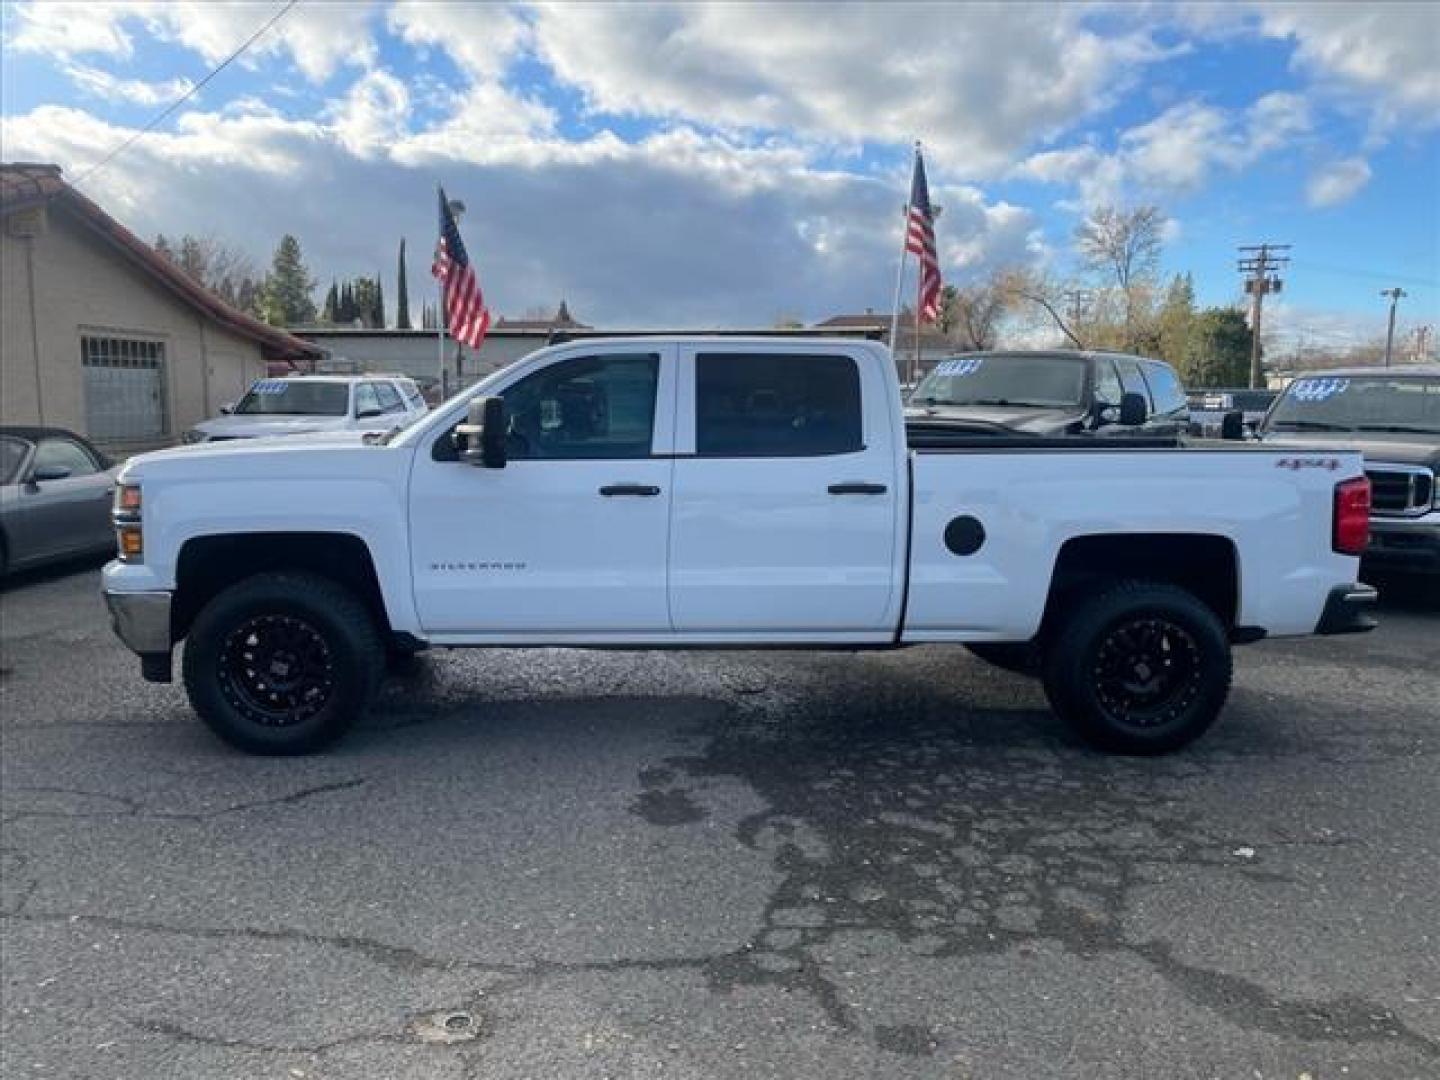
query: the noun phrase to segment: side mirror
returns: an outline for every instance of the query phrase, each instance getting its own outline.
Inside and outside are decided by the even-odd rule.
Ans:
[[[219,410],[222,415],[229,415],[234,413],[237,404],[233,402],[225,402],[227,403],[222,403]]]
[[[30,483],[35,484],[68,478],[73,470],[63,465],[48,465],[38,467],[33,470],[30,477]]]
[[[1242,441],[1245,435],[1244,413],[1239,410],[1233,410],[1224,414],[1221,423],[1220,433],[1222,439],[1232,441]]]
[[[467,422],[457,427],[457,434],[461,439],[460,459],[473,466],[487,468],[504,468],[507,460],[506,449],[507,419],[503,398],[491,396],[473,398],[468,407]]]
[[[1148,417],[1148,405],[1144,396],[1136,392],[1126,392],[1122,396],[1119,412],[1119,423],[1123,426],[1139,426],[1144,424]]]

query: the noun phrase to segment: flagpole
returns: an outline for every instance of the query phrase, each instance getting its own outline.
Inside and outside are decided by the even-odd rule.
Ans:
[[[910,200],[909,191],[913,191],[914,179],[914,164],[912,161],[912,182],[907,191],[907,200],[904,208],[900,258],[897,271],[892,309],[889,344],[894,358],[898,349],[898,324],[904,271],[908,250],[907,246],[910,208]],[[916,161],[917,161],[921,143],[917,140],[915,144]],[[897,377],[901,374],[897,365]]]
[[[445,328],[446,323],[445,314],[444,283],[437,281],[439,296],[437,315],[437,363],[438,385],[441,402],[450,396],[446,393],[445,342],[446,335]],[[443,190],[437,182],[437,202],[444,199]]]

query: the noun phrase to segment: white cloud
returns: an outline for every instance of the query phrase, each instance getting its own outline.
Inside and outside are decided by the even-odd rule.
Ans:
[[[1440,65],[1437,61],[1437,43],[1440,39],[1440,8],[1428,2],[1371,2],[1362,4],[1321,2],[1262,5],[1259,9],[1261,30],[1272,37],[1287,38],[1295,43],[1294,64],[1321,77],[1337,79],[1380,100],[1387,109],[1402,112],[1429,126],[1440,122]]]
[[[124,79],[98,68],[80,63],[70,63],[63,66],[64,73],[78,87],[90,96],[111,100],[121,100],[144,106],[168,105],[190,91],[194,85],[188,78],[178,78],[153,82],[135,79]]]
[[[816,167],[803,149],[787,144],[750,144],[680,126],[628,143],[609,133],[572,143],[543,128],[475,152],[450,130],[447,142],[404,130],[404,109],[383,75],[370,74],[315,121],[291,119],[260,104],[183,114],[174,132],[155,131],[127,150],[123,168],[106,168],[85,185],[89,193],[140,235],[189,232],[219,235],[249,246],[261,262],[284,231],[299,235],[312,269],[321,280],[393,266],[395,244],[403,234],[421,251],[433,233],[434,181],[470,205],[464,232],[498,311],[512,313],[566,296],[579,316],[612,325],[764,325],[780,310],[811,320],[888,303],[901,225],[893,180]],[[1023,208],[988,201],[975,189],[937,186],[937,198],[947,207],[938,227],[947,276],[958,278],[986,267],[1038,257],[1034,222]],[[71,177],[131,133],[77,109],[49,106],[0,121],[0,138],[18,157],[61,162]],[[412,265],[412,301],[418,303],[430,284]]]
[[[1042,151],[1022,160],[1010,173],[1016,177],[1075,187],[1081,207],[1161,196],[1190,194],[1202,188],[1218,170],[1237,174],[1267,156],[1300,140],[1312,129],[1309,103],[1297,95],[1277,92],[1260,97],[1242,112],[1194,101],[1174,105],[1152,119],[1121,132],[1111,153],[1089,145]]]
[[[122,23],[135,12],[127,8],[98,4],[29,2],[7,6],[7,14],[15,20],[7,35],[6,46],[18,52],[36,53],[64,59],[82,55],[95,54],[124,58],[133,54],[133,42]]]
[[[260,28],[275,9],[239,0],[110,0],[104,3],[31,2],[13,6],[16,29],[6,47],[67,60],[92,54],[126,59],[133,54],[132,32],[140,28],[162,40],[178,43],[211,64],[220,62]],[[375,58],[375,46],[368,27],[373,5],[366,0],[359,2],[296,5],[252,46],[240,63],[252,64],[256,58],[285,51],[311,82],[324,82],[342,65],[368,66]]]
[[[1306,194],[1309,205],[1313,207],[1331,207],[1347,201],[1364,188],[1371,178],[1371,168],[1362,157],[1352,157],[1335,161],[1324,166],[1312,174],[1307,185]]]
[[[383,154],[408,134],[407,123],[410,110],[409,94],[405,84],[388,72],[378,69],[366,73],[353,84],[343,100],[330,106],[335,134],[346,148],[357,157],[370,158]]]
[[[534,22],[535,48],[562,80],[582,90],[591,108],[602,113],[670,117],[733,130],[785,130],[828,141],[904,143],[917,136],[935,149],[936,168],[952,175],[985,176],[1006,167],[1015,152],[1035,139],[1053,135],[1105,106],[1163,52],[1141,33],[1102,37],[1085,28],[1081,6],[973,5],[958,8],[893,4],[827,6],[718,3],[647,6],[541,4]]]
[[[390,31],[412,46],[442,48],[472,78],[487,80],[498,78],[514,56],[529,40],[528,26],[514,11],[497,4],[470,5],[434,0],[396,0],[387,11],[387,24]]]
[[[1290,66],[1312,80],[1306,92],[1333,100],[1357,103],[1371,110],[1377,129],[1383,131],[1403,122],[1433,128],[1440,120],[1440,66],[1436,62],[1435,42],[1440,39],[1440,7],[1424,0],[1367,0],[1363,3],[1346,3],[1335,0],[1291,0],[1285,3],[1251,0],[1244,3],[1190,3],[1163,10],[1186,31],[1207,40],[1241,40],[1258,36],[1288,42],[1292,48]]]

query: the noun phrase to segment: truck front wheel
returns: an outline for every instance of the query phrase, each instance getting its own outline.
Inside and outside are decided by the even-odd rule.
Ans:
[[[271,755],[293,755],[313,752],[340,738],[361,715],[373,697],[385,668],[385,650],[370,611],[348,590],[327,578],[301,573],[263,573],[234,584],[211,600],[196,617],[184,649],[183,676],[189,699],[200,718],[224,741],[247,752]]]
[[[1159,582],[1123,581],[1077,603],[1048,642],[1043,665],[1044,688],[1053,709],[1092,745],[1117,753],[1151,755],[1177,750],[1200,736],[1214,723],[1228,695],[1233,666],[1225,628],[1213,610],[1185,590]]]

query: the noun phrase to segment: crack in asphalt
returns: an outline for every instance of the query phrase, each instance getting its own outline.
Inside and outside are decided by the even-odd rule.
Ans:
[[[277,796],[237,803],[206,811],[168,811],[147,809],[143,801],[137,798],[110,793],[61,787],[16,785],[6,789],[13,793],[52,794],[115,803],[121,808],[113,810],[19,810],[4,812],[4,818],[11,820],[37,818],[66,819],[127,818],[182,821],[207,821],[233,814],[279,806],[292,805],[322,795],[359,788],[369,782],[368,776],[348,780],[319,784]]]

